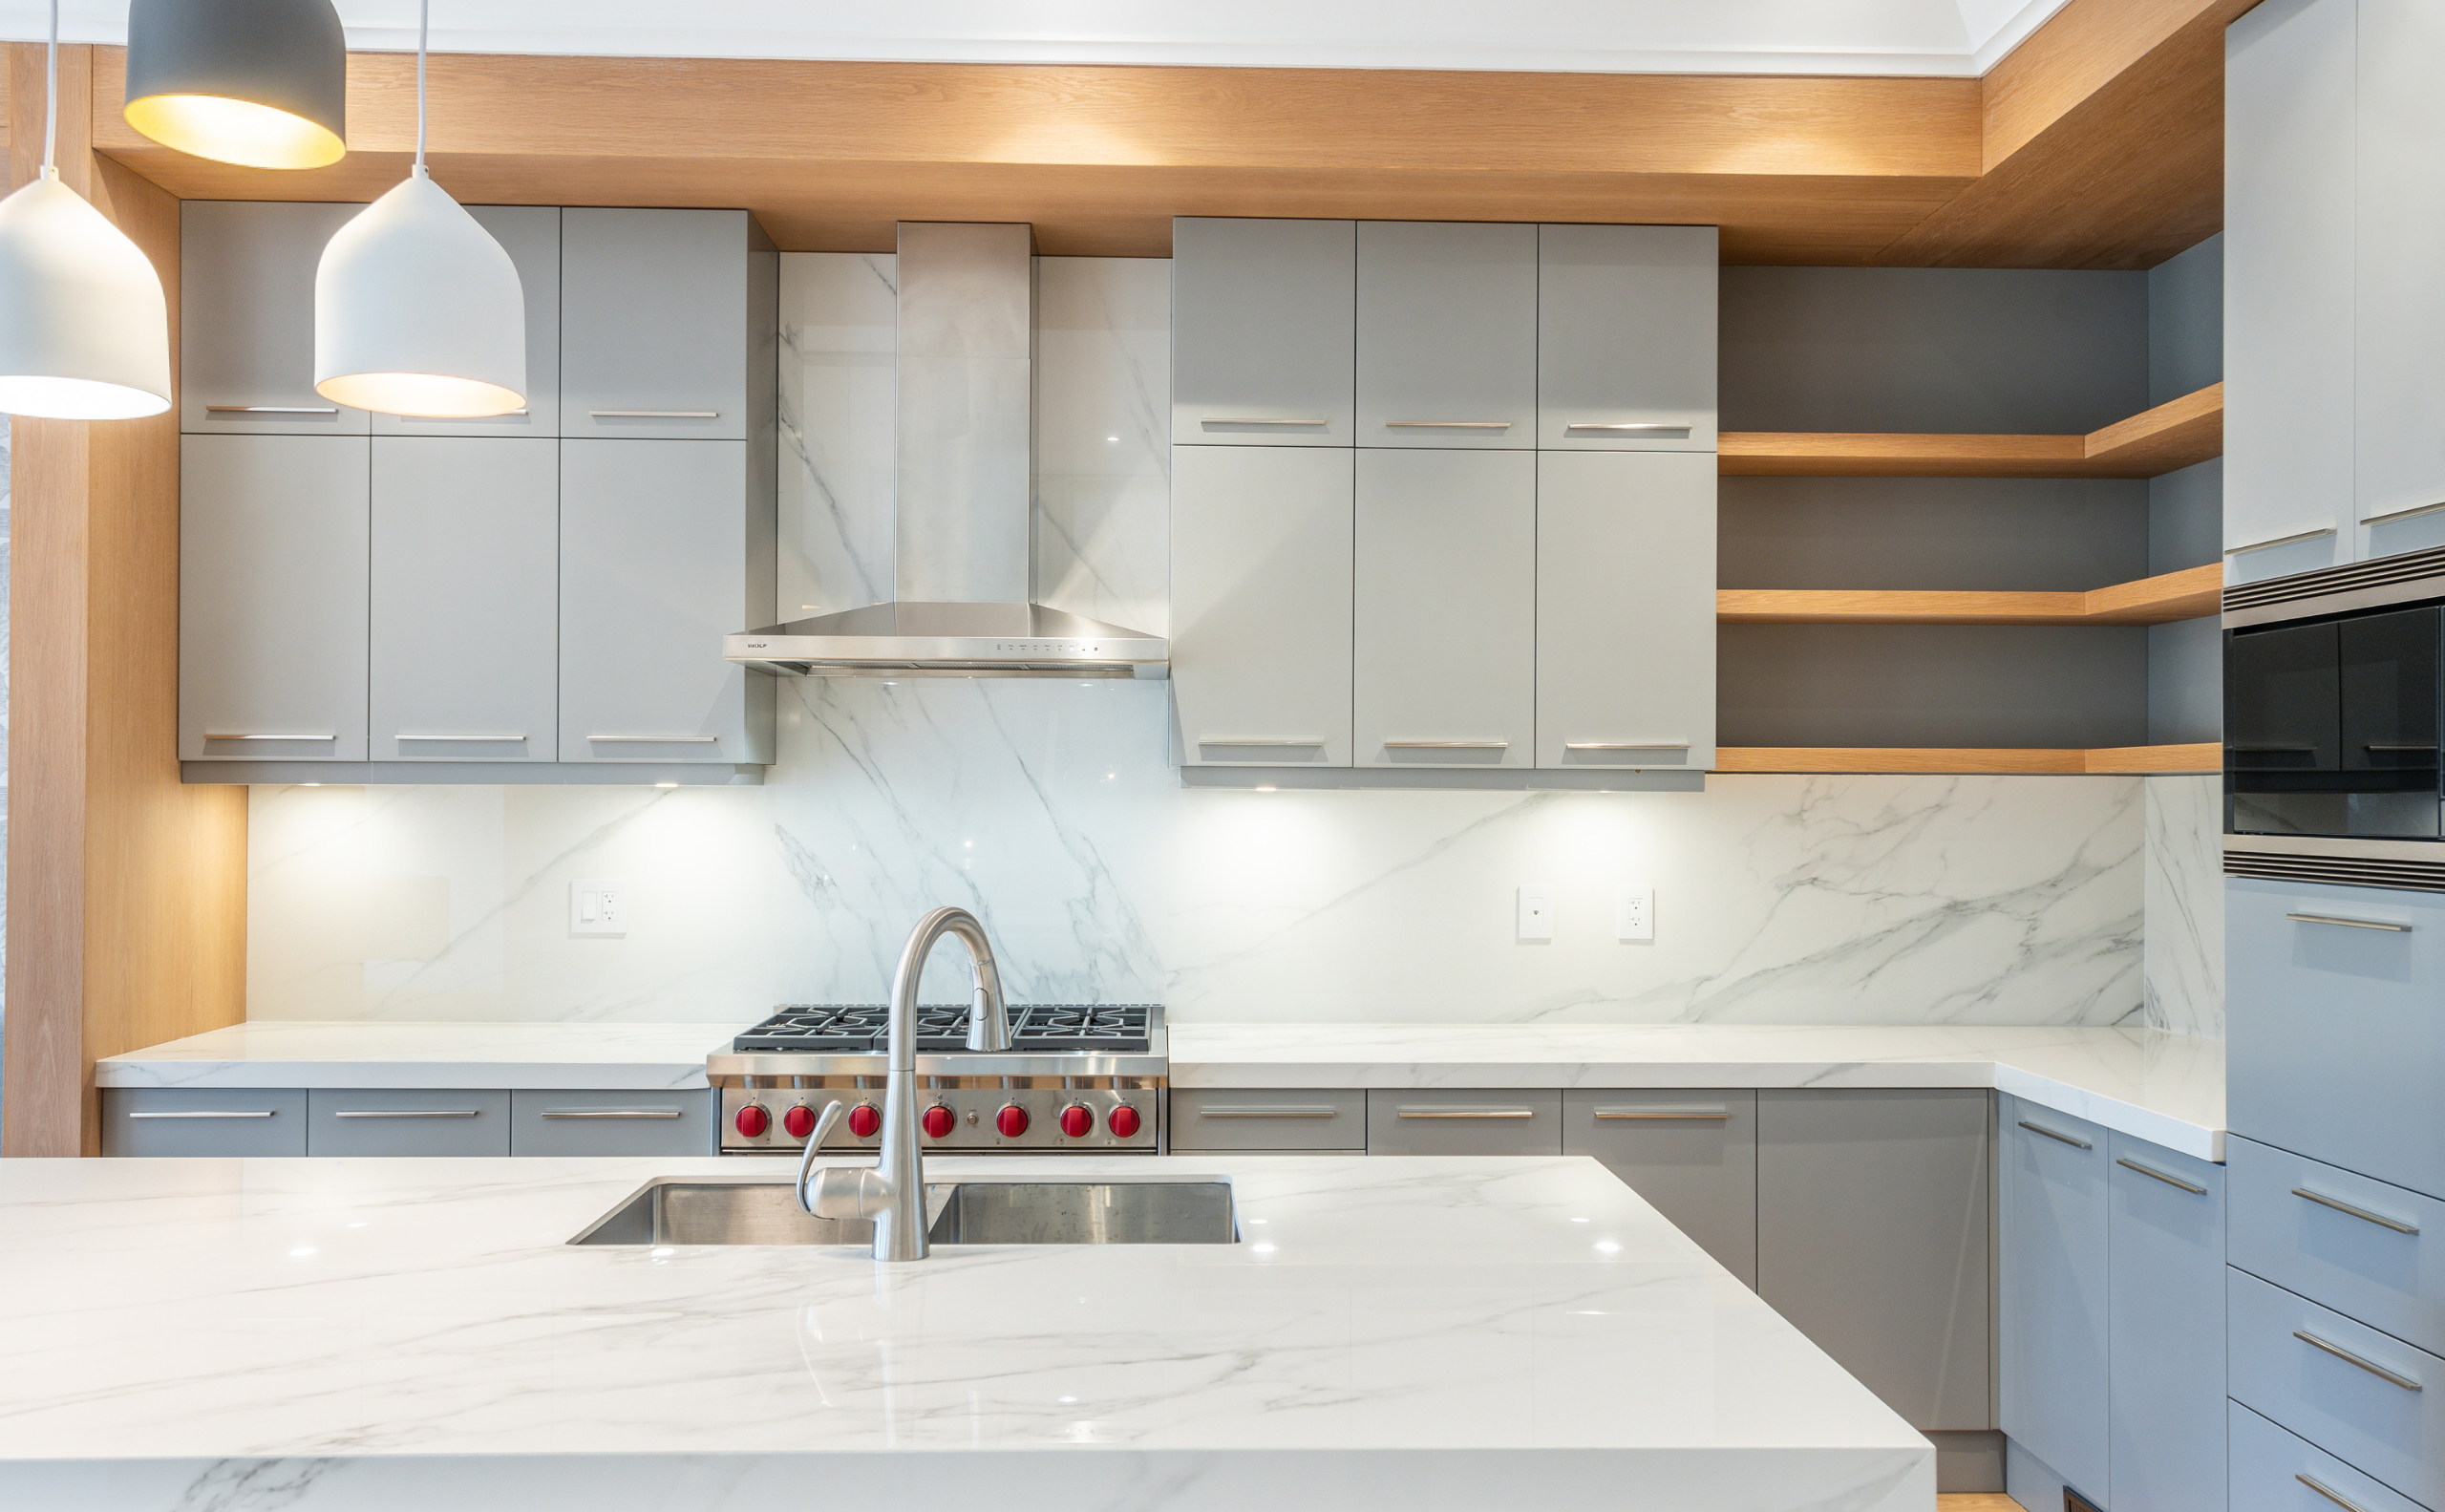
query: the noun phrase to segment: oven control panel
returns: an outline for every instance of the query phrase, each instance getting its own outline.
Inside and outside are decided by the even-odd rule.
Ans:
[[[1156,1090],[920,1088],[917,1097],[919,1142],[922,1149],[972,1153],[992,1151],[1108,1153],[1134,1149],[1153,1154],[1159,1147],[1159,1101]],[[846,1105],[846,1114],[827,1138],[824,1149],[845,1151],[881,1147],[883,1091],[723,1087],[722,1147],[725,1153],[801,1150],[824,1104],[837,1098]]]

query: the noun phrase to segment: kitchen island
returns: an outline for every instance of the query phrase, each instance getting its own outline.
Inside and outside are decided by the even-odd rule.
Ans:
[[[920,1264],[879,1267],[861,1249],[825,1246],[572,1246],[566,1242],[660,1176],[787,1179],[788,1163],[753,1160],[10,1161],[0,1171],[0,1506],[130,1512],[391,1512],[583,1506],[593,1512],[709,1512],[792,1504],[1176,1509],[1651,1509],[1655,1512],[1928,1512],[1936,1484],[1930,1445],[1593,1160],[1179,1157],[932,1160],[928,1180],[1192,1177],[1231,1182],[1241,1241],[1226,1245],[940,1248]]]

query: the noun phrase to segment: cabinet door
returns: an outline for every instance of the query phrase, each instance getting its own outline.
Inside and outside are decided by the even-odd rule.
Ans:
[[[2237,19],[2225,33],[2225,308],[2226,437],[2223,513],[2229,582],[2243,584],[2350,561],[2353,510],[2355,263],[2355,6],[2346,0],[2274,0]]]
[[[2235,1401],[2227,1405],[2230,1439],[2230,1512],[2338,1512],[2343,1507],[2364,1512],[2427,1512],[2420,1505]]]
[[[2436,143],[2445,138],[2445,93],[2436,89],[2434,59],[2445,53],[2445,9],[2429,0],[2359,0],[2357,7],[2357,193],[2353,484],[2360,533],[2354,555],[2361,560],[2445,544],[2445,512],[2399,519],[2403,511],[2445,504],[2445,438],[2434,419],[2445,407],[2445,373],[2439,373],[2434,354],[2445,346],[2445,281],[2436,278],[2434,248],[2445,242],[2445,195],[2408,188],[2434,181]]]
[[[562,436],[573,437],[748,438],[754,266],[753,226],[745,211],[572,207],[563,210]]]
[[[185,437],[181,444],[180,752],[182,759],[363,760],[367,754],[369,441],[364,437],[212,436]]]
[[[1718,232],[1713,226],[1549,225],[1540,228],[1538,441],[1540,448],[1573,450],[1646,450],[1712,452],[1717,448]]]
[[[1762,1298],[1915,1427],[1924,1430],[1988,1430],[1995,1426],[1989,1385],[1989,1093],[1972,1089],[1883,1091],[1764,1090],[1758,1093],[1758,1292]]]
[[[1352,445],[1355,326],[1355,229],[1349,221],[1181,218],[1174,220],[1173,441],[1177,444],[1347,447]]]
[[[1368,1091],[1368,1153],[1371,1156],[1546,1156],[1562,1153],[1562,1093],[1555,1090],[1474,1089],[1438,1089],[1412,1091]]]
[[[302,1089],[110,1088],[101,1090],[101,1152],[105,1157],[167,1158],[304,1157],[307,1153],[307,1092]]]
[[[519,1156],[668,1156],[718,1154],[714,1127],[717,1111],[717,1095],[709,1089],[666,1092],[520,1090],[511,1094],[509,1153]]]
[[[364,435],[370,426],[367,412],[337,406],[313,391],[314,282],[321,255],[331,235],[364,208],[363,204],[187,201],[181,207],[181,429],[186,433]]]
[[[1175,758],[1185,766],[1350,766],[1353,535],[1353,458],[1347,449],[1184,446],[1173,449],[1171,671]]]
[[[1999,1220],[1999,1420],[2004,1431],[2095,1503],[2109,1504],[2108,1415],[2109,1139],[2100,1126],[2008,1097],[2000,1102]]]
[[[771,760],[771,680],[723,660],[722,637],[754,625],[770,604],[769,559],[759,604],[751,577],[746,443],[695,441],[563,441],[561,446],[560,759],[563,761],[759,762]]]
[[[1563,1153],[1593,1156],[1739,1279],[1754,1288],[1757,1278],[1756,1174],[1756,1093],[1747,1090],[1576,1090],[1564,1092]]]
[[[1169,1095],[1171,1147],[1176,1150],[1237,1150],[1363,1153],[1366,1145],[1367,1094],[1359,1089],[1175,1089]]]
[[[558,207],[470,205],[468,211],[509,253],[521,282],[524,305],[527,374],[523,413],[475,418],[427,418],[377,414],[371,418],[374,436],[519,436],[552,438],[560,434],[561,283],[561,211]]]
[[[370,756],[375,761],[557,760],[559,443],[549,438],[379,437],[372,439]]]
[[[1529,452],[1383,450],[1357,453],[1352,705],[1354,762],[1361,766],[1524,767],[1534,764],[1537,573],[1536,457]]]
[[[2109,1486],[2105,1505],[2118,1512],[2225,1512],[2226,1425],[2224,1409],[2223,1169],[2117,1133],[2112,1136],[2109,1307]]]
[[[1529,224],[1364,222],[1357,225],[1356,441],[1359,446],[1526,449],[1536,446],[1538,231]]]
[[[1538,456],[1537,756],[1538,767],[1706,769],[1715,758],[1716,475],[1713,456],[1609,452]]]

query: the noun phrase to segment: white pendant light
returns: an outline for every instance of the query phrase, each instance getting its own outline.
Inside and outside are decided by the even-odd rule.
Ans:
[[[59,178],[55,164],[58,3],[52,0],[45,154],[40,176],[0,202],[0,414],[73,419],[122,419],[158,415],[169,409],[172,394],[166,305],[159,274],[141,249]]]
[[[512,413],[525,406],[526,369],[522,287],[511,259],[496,240],[427,175],[425,160],[426,3],[420,4],[417,146],[412,175],[334,233],[321,259],[316,278],[314,386],[318,394],[339,404],[381,413],[430,417],[474,417]]]

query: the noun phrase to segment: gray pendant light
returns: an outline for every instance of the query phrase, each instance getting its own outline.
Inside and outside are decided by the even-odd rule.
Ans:
[[[211,160],[267,169],[322,167],[345,156],[347,63],[344,29],[331,0],[132,0],[129,12],[124,117],[138,132],[173,149]]]

